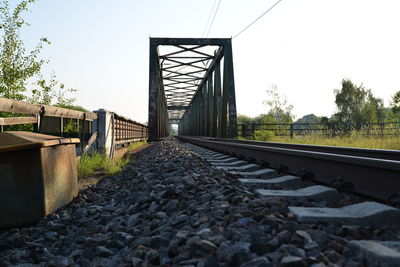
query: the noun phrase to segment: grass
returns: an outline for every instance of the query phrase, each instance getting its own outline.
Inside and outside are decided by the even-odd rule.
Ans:
[[[130,144],[130,146],[128,147],[128,151],[131,151],[148,143],[146,142],[137,142]]]
[[[99,176],[106,175],[112,175],[121,171],[125,165],[129,164],[129,157],[123,157],[119,159],[112,159],[107,157],[104,153],[95,152],[90,155],[88,154],[82,155],[77,165],[78,173],[78,179],[81,180],[86,178],[101,175]],[[135,149],[147,143],[145,142],[138,142],[131,144],[128,148],[128,152]]]
[[[282,137],[276,136],[272,137],[267,141],[274,142],[291,143],[304,144],[321,145],[336,146],[353,147],[364,148],[383,149],[396,150],[400,150],[400,139],[398,136],[390,137],[370,137],[362,136],[354,134],[348,137],[331,137],[331,138],[318,135],[294,136],[293,138],[287,137]]]
[[[129,158],[113,159],[108,158],[105,154],[96,152],[91,155],[87,155],[89,154],[82,155],[78,163],[78,178],[82,178],[94,175],[98,173],[103,173],[107,175],[111,175],[118,172],[129,162]]]

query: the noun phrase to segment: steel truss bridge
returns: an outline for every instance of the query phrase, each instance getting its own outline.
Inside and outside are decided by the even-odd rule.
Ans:
[[[231,38],[150,38],[149,73],[149,116],[148,120],[149,132],[149,140],[156,140],[170,135],[171,124],[178,124],[179,134],[183,135],[233,138],[237,136],[237,119],[233,62]]]

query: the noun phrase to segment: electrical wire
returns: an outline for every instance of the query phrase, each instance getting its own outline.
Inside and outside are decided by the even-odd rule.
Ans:
[[[208,31],[206,37],[207,38],[210,32],[214,22],[215,18],[217,14],[222,0],[219,0],[217,7],[212,20]]]
[[[214,0],[214,2],[209,14],[207,21],[207,22],[203,31],[202,38],[203,38],[206,32],[211,18],[215,5],[217,1],[218,0]]]
[[[248,25],[238,33],[234,36],[233,35],[232,39],[237,37],[238,36],[246,30],[261,18],[270,11],[278,4],[283,0],[278,0],[278,1],[263,13]]]

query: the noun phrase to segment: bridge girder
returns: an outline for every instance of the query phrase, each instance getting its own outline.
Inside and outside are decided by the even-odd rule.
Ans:
[[[231,38],[150,38],[149,91],[149,140],[156,140],[168,136],[170,132],[170,124],[179,123],[179,134],[186,135],[223,137],[229,137],[233,138],[237,136],[237,120],[233,63]],[[221,68],[223,74],[221,80]]]

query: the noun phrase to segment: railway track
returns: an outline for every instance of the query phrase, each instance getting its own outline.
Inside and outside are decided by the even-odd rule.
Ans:
[[[336,183],[336,188],[311,183],[303,178],[317,182],[326,182],[330,175],[324,179],[314,175],[311,167],[309,172],[299,171],[299,165],[294,165],[298,168],[284,166],[280,160],[287,159],[291,164],[295,161],[294,156],[310,158],[311,162],[308,166],[312,166],[319,155],[325,162],[331,159],[332,163],[322,165],[338,169],[324,172],[318,172],[318,175],[343,172],[345,179],[341,178],[340,184],[347,184],[346,189],[350,189],[354,192],[388,202],[391,196],[396,196],[400,185],[399,168],[399,153],[395,151],[300,145],[231,140],[210,138],[178,137],[182,141],[187,142],[186,147],[192,150],[216,168],[227,172],[238,179],[241,184],[249,186],[249,190],[262,197],[278,197],[289,201],[289,212],[293,214],[298,222],[307,224],[312,223],[331,223],[341,225],[375,226],[400,224],[400,210],[394,207],[370,200],[358,199],[349,205],[336,204],[344,197],[340,191],[335,189],[345,189]],[[400,261],[400,241],[388,241],[366,240],[357,241],[353,240],[348,243],[359,256],[365,258],[367,266],[396,266]],[[374,173],[384,169],[384,175],[375,177],[371,174],[367,178],[376,180],[347,179],[352,175],[357,177],[357,172],[347,173],[357,169],[348,166],[343,169],[341,167],[346,166],[343,159],[348,159],[347,165],[355,164],[364,168],[363,175],[374,169]],[[379,180],[384,183],[388,180],[392,182],[393,188],[383,186],[375,188],[378,193],[371,193]],[[291,175],[295,172],[302,174],[308,173],[306,177]],[[314,202],[323,203],[316,207],[307,205]],[[276,169],[269,168],[272,162],[278,165]],[[359,186],[363,182],[369,186]],[[298,158],[304,164],[304,159]],[[348,180],[352,183],[350,188]],[[296,203],[300,206],[290,205]],[[271,156],[276,152],[276,157]],[[335,181],[329,184],[335,185]],[[389,177],[385,176],[389,173]]]
[[[368,149],[338,147],[307,145],[272,143],[228,139],[183,137],[179,137],[181,140],[216,151],[235,156],[241,159],[245,159],[251,163],[258,163],[261,167],[274,169],[281,173],[285,173],[298,176],[304,180],[311,180],[326,185],[333,186],[340,190],[346,190],[387,203],[398,206],[400,198],[400,151]]]

